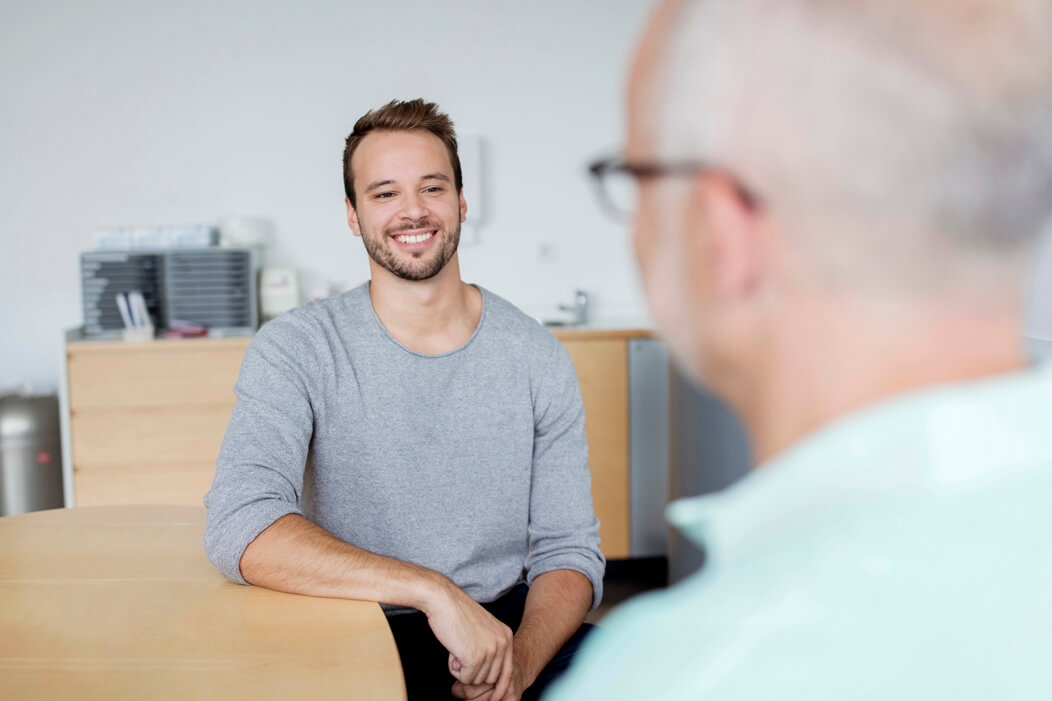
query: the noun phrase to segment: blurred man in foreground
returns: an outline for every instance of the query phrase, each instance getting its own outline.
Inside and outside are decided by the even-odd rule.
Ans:
[[[609,618],[551,699],[1021,699],[1052,698],[1052,557],[1052,371],[1030,366],[1021,333],[1028,260],[1052,209],[1052,5],[1046,0],[838,0],[701,0],[663,3],[644,37],[630,77],[628,141],[624,156],[593,165],[608,195],[620,176],[638,185],[636,199],[625,202],[636,218],[634,243],[650,305],[681,365],[734,406],[745,421],[760,466],[722,494],[680,501],[669,508],[670,520],[709,553],[705,570],[675,589],[631,603]]]

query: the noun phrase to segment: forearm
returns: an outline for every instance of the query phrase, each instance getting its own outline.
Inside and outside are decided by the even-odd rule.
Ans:
[[[526,601],[522,621],[514,637],[513,650],[516,666],[528,688],[564,644],[580,627],[591,606],[593,598],[592,584],[586,576],[574,570],[555,570],[537,576],[531,585]]]
[[[446,577],[432,570],[365,551],[341,540],[299,515],[289,514],[279,519],[259,534],[245,550],[240,561],[241,574],[249,583],[280,591],[317,596],[367,600],[414,608],[430,613],[455,585]]]

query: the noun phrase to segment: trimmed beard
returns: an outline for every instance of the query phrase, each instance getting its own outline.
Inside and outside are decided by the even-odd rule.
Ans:
[[[401,260],[386,246],[386,241],[399,232],[431,227],[437,231],[434,236],[439,237],[445,230],[430,220],[426,220],[420,223],[385,230],[381,240],[374,240],[360,223],[363,243],[370,258],[382,267],[401,279],[412,281],[421,281],[430,279],[438,275],[458,250],[461,228],[459,221],[449,236],[442,236],[438,249],[430,260],[416,266]],[[422,252],[410,254],[416,262],[425,254]]]

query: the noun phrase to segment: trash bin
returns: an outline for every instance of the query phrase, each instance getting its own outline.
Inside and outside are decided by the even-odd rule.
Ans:
[[[58,398],[54,395],[8,395],[0,397],[0,517],[64,506]]]

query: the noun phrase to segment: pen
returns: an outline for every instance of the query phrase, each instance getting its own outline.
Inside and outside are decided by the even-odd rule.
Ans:
[[[116,293],[116,302],[123,322],[126,328],[131,328],[134,326],[126,297],[124,293]]]
[[[151,325],[151,320],[142,294],[138,291],[130,292],[130,300],[133,317],[138,317],[136,326],[145,327]]]

